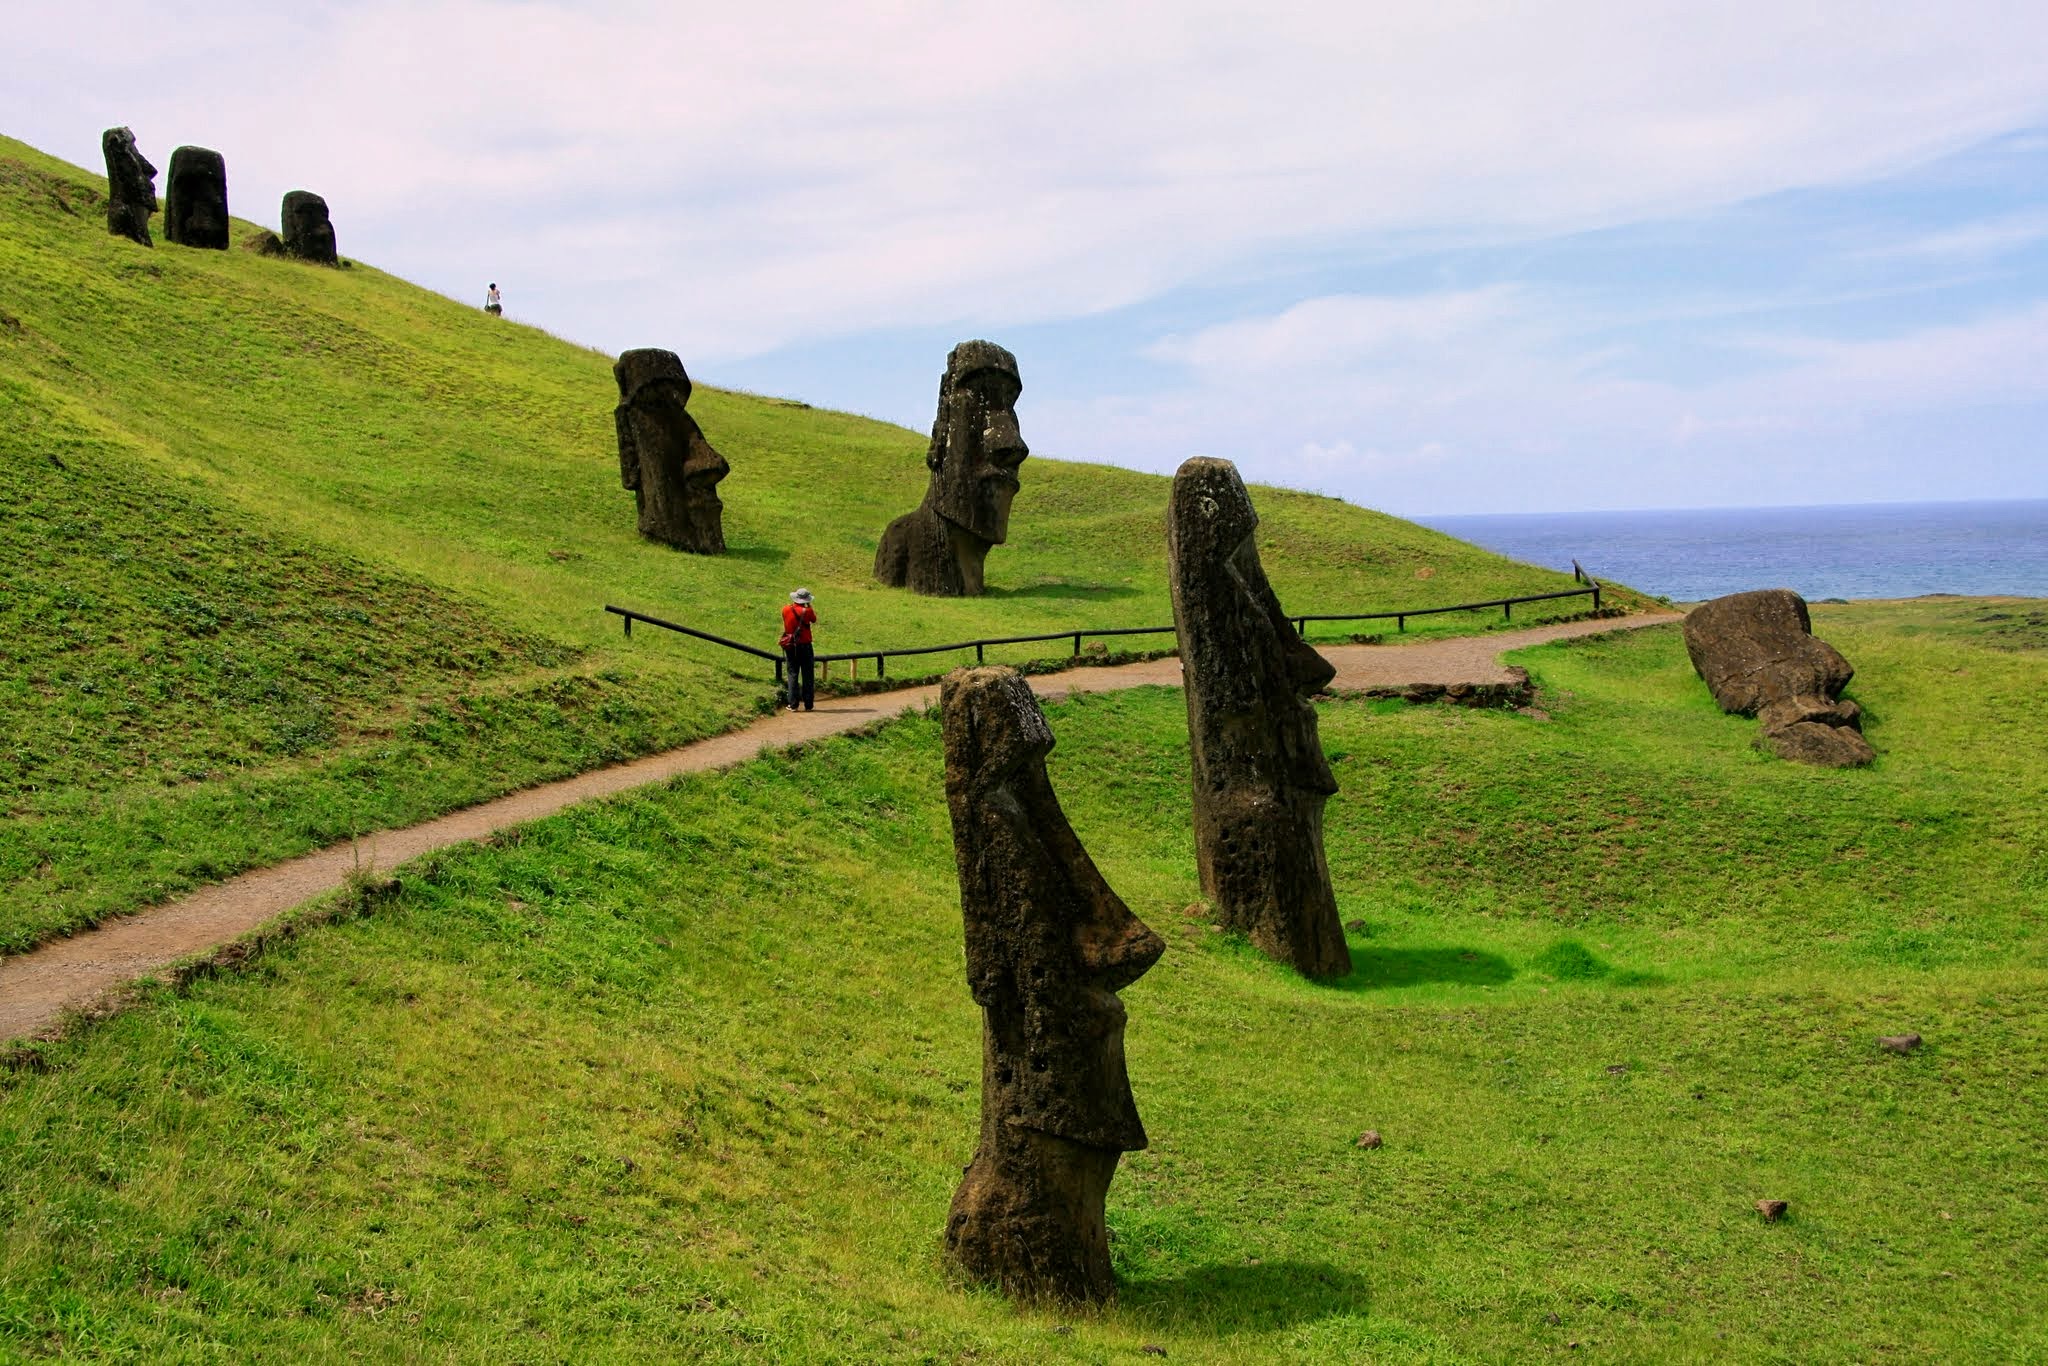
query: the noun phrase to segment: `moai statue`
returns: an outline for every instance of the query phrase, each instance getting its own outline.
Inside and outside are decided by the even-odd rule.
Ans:
[[[102,140],[109,184],[108,227],[110,234],[126,237],[144,246],[154,246],[148,223],[158,204],[153,182],[158,170],[139,151],[132,131],[126,126],[105,130]]]
[[[1854,767],[1872,762],[1875,752],[1861,733],[1861,708],[1840,695],[1855,673],[1851,664],[1832,646],[1812,635],[1809,610],[1803,598],[1787,588],[1740,592],[1703,603],[1687,614],[1682,632],[1692,664],[1724,712],[1756,716],[1761,723],[1760,741],[1784,759],[1832,767]]]
[[[983,1078],[979,1145],[952,1200],[945,1237],[947,1251],[971,1277],[1028,1300],[1103,1302],[1114,1294],[1105,1220],[1105,1196],[1122,1152],[1143,1149],[1147,1141],[1128,1082],[1123,1047],[1125,1011],[1115,992],[1139,978],[1160,957],[1165,945],[1108,887],[1065,818],[1044,769],[1054,738],[1025,679],[1010,668],[957,669],[941,689],[946,785],[961,893],[969,988],[983,1012]]]
[[[224,160],[219,152],[192,146],[176,147],[169,163],[164,206],[164,232],[168,241],[189,247],[224,250],[229,247],[229,220]]]
[[[892,521],[876,549],[875,577],[884,584],[936,596],[979,596],[984,590],[983,565],[990,546],[1005,542],[1011,504],[1019,486],[1017,468],[1028,455],[1014,411],[1022,386],[1015,358],[1002,347],[980,340],[961,343],[950,352],[939,395],[938,410],[926,459],[930,475],[926,496],[919,508]]]
[[[330,266],[338,263],[336,240],[326,201],[318,194],[301,190],[285,193],[281,210],[282,245],[285,255]]]
[[[1168,568],[1189,718],[1196,846],[1201,884],[1223,927],[1245,933],[1259,949],[1313,978],[1349,974],[1352,963],[1335,905],[1322,839],[1322,807],[1337,787],[1320,745],[1316,715],[1309,699],[1333,678],[1334,668],[1298,636],[1264,575],[1252,536],[1259,520],[1234,465],[1219,459],[1186,460],[1174,477],[1168,513]]]
[[[623,487],[635,491],[640,533],[701,555],[723,553],[722,502],[715,487],[729,472],[728,462],[709,444],[697,423],[685,409],[693,388],[680,360],[672,351],[650,348],[625,351],[613,366],[620,399],[615,415]]]

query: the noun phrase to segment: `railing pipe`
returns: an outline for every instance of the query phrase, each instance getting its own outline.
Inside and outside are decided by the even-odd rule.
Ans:
[[[629,609],[607,604],[604,610],[618,615],[625,619],[628,634],[634,619],[717,644],[780,664],[781,656],[759,648]]]
[[[1169,634],[1177,628],[1169,626],[1110,628],[988,638],[921,647],[814,655],[817,664],[874,659],[877,679],[885,679],[887,658],[949,653],[973,648],[978,663],[985,662],[985,648],[992,645],[1025,644],[1071,639],[1073,656],[1079,657],[1084,639]],[[1470,603],[1362,614],[1306,614],[1291,618],[1298,635],[1304,636],[1310,622],[1334,623],[1394,619],[1398,630],[1405,633],[1407,617],[1482,610],[1494,606],[1502,607],[1504,620],[1512,621],[1512,607],[1517,604],[1550,601],[1591,595],[1594,611],[1601,610],[1603,586],[1574,561],[1574,576],[1587,587]],[[607,604],[604,610],[621,617],[628,638],[637,620],[772,662],[778,684],[784,677],[784,659],[782,655],[634,610]]]

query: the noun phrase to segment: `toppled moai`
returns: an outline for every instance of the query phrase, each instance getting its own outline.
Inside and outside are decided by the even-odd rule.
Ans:
[[[286,255],[311,262],[331,265],[338,264],[336,238],[327,204],[322,196],[308,191],[294,190],[284,195],[281,208],[282,248]]]
[[[1852,767],[1869,763],[1876,756],[1861,731],[1861,712],[1856,703],[1839,697],[1855,672],[1844,656],[1813,634],[1806,601],[1787,588],[1739,592],[1701,604],[1686,615],[1682,631],[1690,660],[1724,713],[1756,716],[1761,724],[1761,742],[1785,759],[1830,767]]]
[[[109,185],[107,213],[109,234],[126,237],[144,246],[154,246],[148,223],[159,204],[153,184],[158,169],[141,154],[132,131],[126,126],[105,130],[102,141]]]
[[[925,462],[930,473],[925,499],[917,509],[892,521],[878,544],[874,573],[880,583],[937,596],[979,596],[984,590],[983,565],[990,547],[1006,541],[1011,503],[1019,487],[1017,469],[1029,453],[1018,428],[1015,406],[1022,390],[1016,359],[1002,347],[980,340],[960,343],[950,352],[940,388],[938,410]]]
[[[1253,537],[1259,520],[1234,465],[1216,458],[1186,460],[1174,477],[1168,512],[1168,567],[1189,720],[1195,834],[1200,880],[1222,927],[1244,933],[1264,952],[1315,978],[1347,975],[1353,967],[1332,891],[1322,840],[1322,808],[1337,786],[1322,750],[1311,698],[1334,677],[1334,668],[1299,637],[1264,575]]]
[[[639,532],[696,554],[723,554],[722,505],[716,486],[729,472],[729,463],[707,441],[700,427],[686,409],[693,387],[678,356],[667,349],[645,348],[625,351],[613,366],[620,396],[615,415],[623,487],[636,493]]]
[[[980,1142],[952,1201],[945,1236],[946,1250],[969,1275],[1024,1300],[1100,1302],[1114,1294],[1105,1217],[1105,1196],[1121,1154],[1148,1144],[1129,1085],[1123,1048],[1126,1012],[1116,993],[1152,967],[1165,945],[1108,886],[1064,817],[1044,767],[1055,739],[1025,679],[1010,668],[955,670],[941,687],[946,786],[961,894],[969,987],[984,1016]]]
[[[217,151],[193,146],[176,147],[170,159],[164,199],[164,233],[168,241],[188,247],[225,250],[229,247],[229,218],[224,158]]]

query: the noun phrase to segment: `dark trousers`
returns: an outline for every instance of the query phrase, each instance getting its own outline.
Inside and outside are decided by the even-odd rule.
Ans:
[[[808,710],[814,706],[814,646],[810,643],[800,643],[789,646],[785,652],[786,705],[793,707],[800,706]]]

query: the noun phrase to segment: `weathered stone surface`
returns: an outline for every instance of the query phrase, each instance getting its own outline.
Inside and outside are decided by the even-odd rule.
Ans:
[[[1839,696],[1855,673],[1845,657],[1812,634],[1806,602],[1786,588],[1735,593],[1701,604],[1686,616],[1683,630],[1687,651],[1697,672],[1725,713],[1757,716],[1761,724],[1760,742],[1787,760],[1846,768],[1871,762],[1875,754],[1860,732],[1862,714],[1858,705]]]
[[[941,383],[937,413],[926,461],[931,477],[921,506],[891,523],[879,541],[874,576],[884,584],[937,596],[978,596],[984,589],[983,565],[990,547],[1006,541],[1010,507],[1019,485],[1017,469],[1029,452],[1020,434],[1014,408],[1022,388],[1015,358],[1007,350],[986,341],[969,341],[952,348]]]
[[[189,247],[226,250],[229,244],[229,217],[224,159],[217,151],[193,146],[176,147],[170,161],[164,201],[164,233],[168,241]]]
[[[1246,933],[1260,949],[1314,978],[1348,974],[1352,963],[1336,910],[1322,842],[1323,803],[1337,787],[1321,748],[1311,697],[1332,679],[1335,669],[1297,635],[1263,573],[1253,538],[1258,520],[1242,481],[1228,461],[1200,457],[1183,463],[1175,477],[1168,511],[1168,570],[1182,662],[1190,731],[1196,846],[1201,882],[1223,926]]]
[[[148,222],[159,205],[153,184],[158,169],[140,153],[131,130],[125,126],[106,130],[102,140],[109,184],[108,229],[112,235],[124,236],[145,246],[154,246]]]
[[[621,399],[614,411],[623,487],[635,492],[640,533],[694,553],[717,554],[726,550],[722,530],[722,502],[715,487],[729,472],[729,463],[709,444],[697,423],[685,409],[693,388],[680,360],[672,351],[649,348],[625,351],[613,367]]]
[[[295,190],[284,194],[281,210],[281,241],[285,254],[306,261],[332,265],[338,262],[336,239],[327,204],[322,196],[308,191]]]
[[[950,674],[941,691],[946,783],[960,885],[970,989],[983,1011],[983,1084],[979,1146],[953,1198],[945,1238],[947,1250],[970,1275],[1026,1300],[1102,1301],[1114,1294],[1103,1202],[1121,1153],[1147,1146],[1128,1080],[1123,1049],[1124,1009],[1115,993],[1145,973],[1165,946],[1108,887],[1066,820],[1044,769],[1054,738],[1025,680],[1011,668],[979,668]]]

